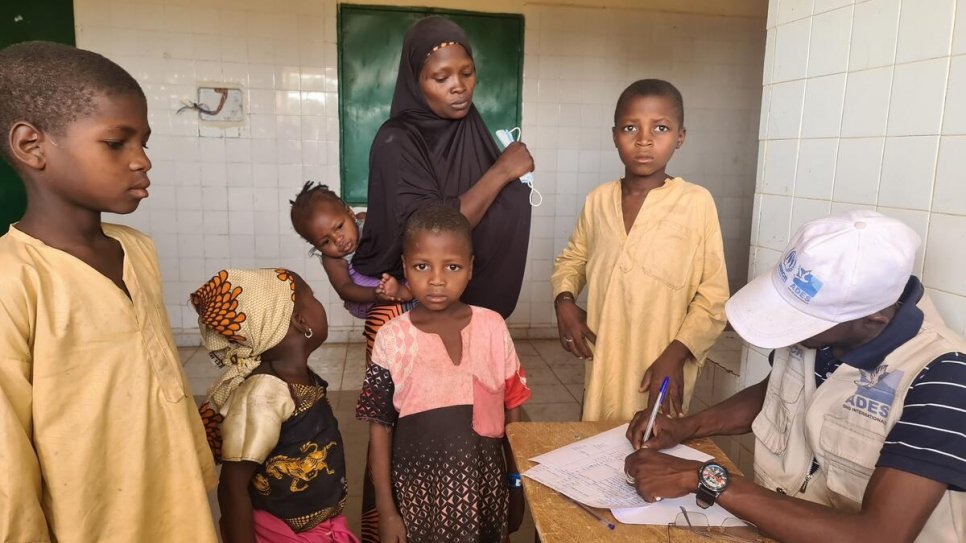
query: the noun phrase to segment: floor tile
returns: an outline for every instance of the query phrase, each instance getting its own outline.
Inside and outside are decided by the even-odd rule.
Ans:
[[[532,395],[528,403],[531,404],[542,404],[571,402],[575,401],[573,397],[568,390],[563,384],[545,384],[536,386],[531,388]]]
[[[525,374],[527,378],[527,383],[532,389],[535,385],[550,384],[560,384],[560,380],[552,370],[544,364],[535,365],[523,364]]]
[[[566,387],[573,397],[578,403],[582,403],[583,399],[584,390],[584,386],[582,382],[578,384],[565,384]]]
[[[531,355],[536,355],[538,354],[536,350],[532,345],[531,341],[525,340],[514,340],[514,346],[518,356]]]
[[[537,422],[556,422],[577,421],[580,417],[580,407],[577,402],[571,401],[570,402],[537,404],[529,403],[523,407],[527,420]]]
[[[194,352],[200,348],[197,347],[178,347],[179,357],[184,365]]]
[[[578,366],[566,365],[559,365],[552,368],[553,373],[557,376],[561,383],[568,385],[578,384],[582,386],[584,382],[585,369],[583,365]]]

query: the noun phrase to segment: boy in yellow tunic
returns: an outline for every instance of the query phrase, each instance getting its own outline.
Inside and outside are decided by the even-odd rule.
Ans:
[[[155,248],[147,236],[130,228],[101,223],[101,212],[132,213],[147,195],[149,162],[144,149],[150,133],[145,96],[137,83],[125,70],[98,54],[52,43],[30,41],[0,50],[0,121],[4,132],[0,151],[25,182],[28,200],[26,214],[0,241],[0,542],[212,542],[216,540],[205,489],[215,485],[213,460],[200,419],[185,381],[164,308]]]
[[[724,305],[729,293],[720,228],[714,202],[708,190],[666,174],[667,163],[685,139],[683,100],[677,88],[663,80],[635,81],[621,95],[616,106],[613,138],[626,172],[622,179],[596,187],[589,195],[567,246],[556,259],[552,282],[560,338],[564,349],[587,361],[582,420],[628,420],[640,409],[650,410],[664,377],[669,377],[668,408],[675,414],[686,412],[700,365],[725,325]],[[586,284],[588,289],[588,307],[586,313],[575,304],[575,297]]]

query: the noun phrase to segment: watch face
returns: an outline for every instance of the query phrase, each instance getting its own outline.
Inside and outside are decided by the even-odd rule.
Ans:
[[[704,466],[701,471],[700,474],[702,484],[714,492],[720,492],[728,486],[729,480],[729,475],[726,469],[722,466],[711,463]]]

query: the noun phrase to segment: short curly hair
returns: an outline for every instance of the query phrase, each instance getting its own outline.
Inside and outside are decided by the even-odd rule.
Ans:
[[[9,131],[16,122],[25,121],[46,132],[62,134],[67,124],[93,113],[98,96],[134,93],[143,98],[144,94],[139,84],[128,72],[112,61],[97,53],[53,42],[31,41],[14,44],[0,50],[0,129],[3,133],[0,143],[0,154],[13,165],[13,158],[8,139]]]
[[[301,191],[297,194],[294,200],[288,200],[291,205],[290,218],[293,227],[299,235],[311,243],[304,235],[305,221],[311,218],[317,204],[323,202],[330,202],[340,204],[348,209],[352,209],[327,185],[310,180],[303,184]]]
[[[616,125],[619,117],[632,99],[639,97],[646,97],[655,96],[667,98],[671,101],[675,111],[679,125],[684,127],[684,107],[683,98],[679,90],[672,83],[659,79],[643,79],[631,83],[621,94],[617,102],[614,115]]]
[[[473,251],[472,228],[465,216],[457,209],[440,204],[432,204],[421,208],[412,213],[406,224],[403,236],[403,253],[411,248],[418,234],[427,231],[432,233],[451,232],[465,239],[471,252]]]

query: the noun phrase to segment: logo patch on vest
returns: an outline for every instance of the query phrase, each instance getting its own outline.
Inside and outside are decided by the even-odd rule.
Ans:
[[[895,398],[896,390],[903,376],[903,372],[899,370],[887,371],[887,366],[880,366],[870,371],[860,370],[860,380],[853,382],[857,385],[856,392],[844,402],[843,408],[884,424],[888,417]]]

